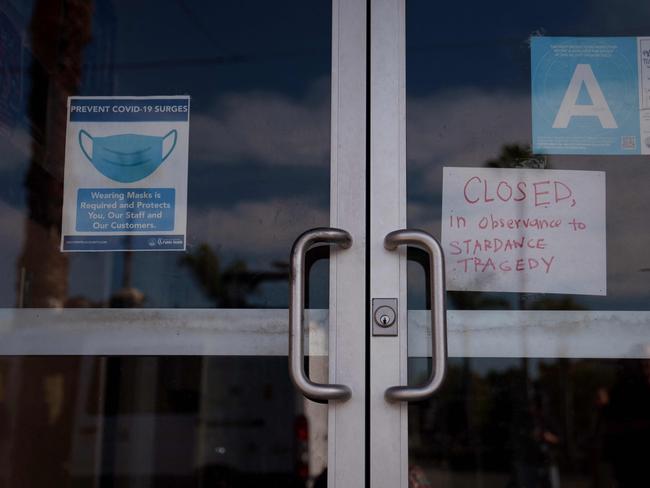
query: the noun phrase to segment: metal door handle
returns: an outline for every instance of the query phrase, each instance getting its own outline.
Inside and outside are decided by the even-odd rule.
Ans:
[[[332,384],[318,384],[311,381],[304,372],[304,307],[305,255],[309,248],[318,244],[335,244],[345,249],[351,247],[352,243],[351,235],[346,231],[334,228],[315,228],[305,232],[296,239],[291,251],[289,322],[289,371],[292,382],[304,396],[314,401],[345,400],[349,398],[351,394],[350,388],[344,385]]]
[[[426,383],[420,386],[413,387],[403,386],[394,386],[387,389],[385,393],[385,398],[390,401],[416,401],[425,399],[431,396],[440,388],[446,375],[447,357],[445,289],[445,276],[443,250],[437,240],[429,234],[421,230],[402,229],[390,233],[385,237],[384,246],[387,250],[394,251],[401,245],[411,245],[424,249],[429,255],[430,270],[432,346],[433,366],[432,371]]]

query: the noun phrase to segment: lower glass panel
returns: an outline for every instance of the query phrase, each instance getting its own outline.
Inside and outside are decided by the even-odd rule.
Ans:
[[[650,472],[647,468],[648,442],[650,438],[650,360],[617,359],[451,358],[446,383],[434,399],[409,405],[409,442],[410,486],[507,488],[612,487],[633,487],[650,486]],[[409,361],[409,382],[415,384],[424,381],[430,367],[430,359],[412,357]]]
[[[162,357],[33,356],[0,358],[0,487],[84,486],[121,487],[305,487],[317,480],[325,482],[327,451],[327,407],[312,403],[296,393],[287,375],[287,358],[282,356]],[[310,358],[309,363],[311,377],[319,381],[326,373],[326,358]]]

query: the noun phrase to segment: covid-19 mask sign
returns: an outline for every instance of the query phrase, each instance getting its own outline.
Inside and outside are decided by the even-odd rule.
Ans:
[[[650,37],[532,37],[531,42],[531,57],[533,152],[549,154],[629,155],[650,154]]]
[[[188,151],[190,96],[158,96],[154,97],[70,97],[68,102],[61,251],[183,251],[186,245]]]

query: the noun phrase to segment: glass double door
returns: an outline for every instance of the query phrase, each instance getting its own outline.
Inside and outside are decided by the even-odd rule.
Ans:
[[[569,6],[511,4],[502,10],[480,3],[445,5],[422,1],[382,0],[191,2],[54,1],[37,0],[0,3],[0,138],[1,268],[5,277],[0,284],[0,486],[191,487],[409,488],[647,486],[643,460],[650,421],[648,367],[650,329],[645,190],[647,156],[545,156],[531,152],[531,36],[640,36],[649,11],[643,2],[629,2],[614,15],[602,1]],[[594,171],[606,174],[608,190],[590,194],[606,205],[606,262],[594,262],[606,273],[607,295],[449,287],[453,250],[445,236],[444,170]],[[190,96],[187,167],[186,250],[60,251],[62,222],[72,217],[62,201],[69,162],[69,97],[161,97]],[[117,189],[148,188],[147,176]],[[117,122],[107,132],[122,136],[130,130]],[[160,170],[184,161],[172,158],[161,162]],[[440,248],[447,266],[447,278],[442,272]]]

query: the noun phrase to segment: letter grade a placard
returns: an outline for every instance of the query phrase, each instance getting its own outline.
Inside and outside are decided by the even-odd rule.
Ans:
[[[532,37],[531,42],[531,64],[533,152],[540,154],[635,155],[650,154],[650,37]]]

